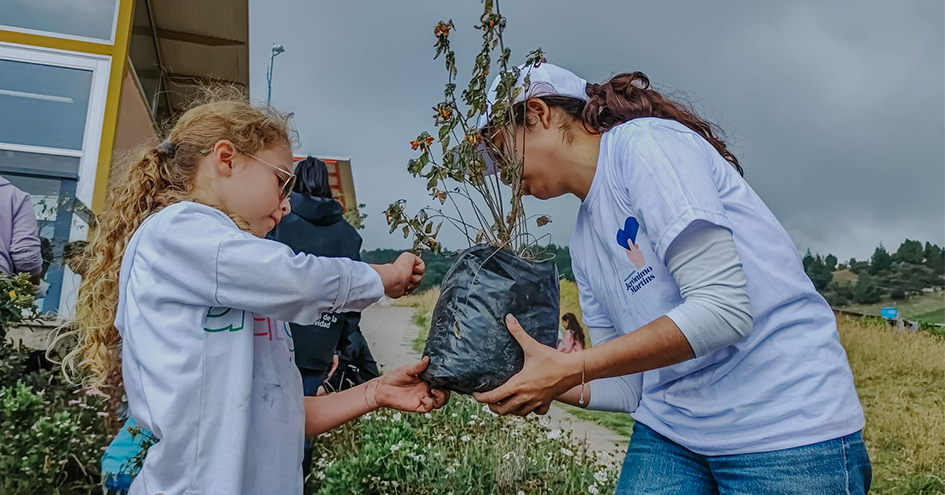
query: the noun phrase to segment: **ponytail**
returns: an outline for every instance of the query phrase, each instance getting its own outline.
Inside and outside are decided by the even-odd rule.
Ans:
[[[79,289],[73,331],[62,334],[75,336],[78,345],[63,359],[62,368],[67,377],[97,391],[116,386],[114,376],[119,376],[120,337],[114,325],[119,297],[119,272],[125,249],[133,234],[150,215],[171,204],[191,199],[193,180],[200,161],[219,140],[230,140],[241,152],[252,153],[270,144],[290,141],[286,117],[269,109],[256,108],[247,102],[238,100],[225,100],[203,104],[184,113],[159,146],[140,150],[129,163],[125,174],[109,192],[105,208],[98,217],[87,251],[90,257],[90,265]],[[245,222],[234,219],[241,228],[246,228]]]
[[[585,92],[589,98],[586,102],[576,98],[560,96],[543,96],[537,97],[550,106],[561,109],[573,119],[581,122],[588,132],[601,134],[623,123],[642,117],[654,117],[677,121],[707,140],[725,160],[735,167],[739,174],[744,175],[744,171],[734,154],[729,151],[721,136],[722,132],[718,127],[698,116],[695,111],[684,104],[667,98],[656,90],[651,88],[649,79],[643,72],[620,73],[602,84],[587,83]],[[524,116],[524,102],[520,102],[513,113]],[[523,116],[520,121],[524,122]]]

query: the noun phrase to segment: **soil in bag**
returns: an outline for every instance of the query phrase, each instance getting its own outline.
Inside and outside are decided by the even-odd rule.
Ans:
[[[501,385],[522,369],[524,362],[523,350],[507,329],[504,318],[508,314],[515,315],[527,333],[544,345],[555,347],[557,342],[560,295],[557,270],[552,261],[527,261],[506,250],[487,245],[476,245],[458,254],[441,283],[441,293],[434,310],[424,355],[431,357],[429,365],[421,377],[434,387],[468,394],[491,390]]]

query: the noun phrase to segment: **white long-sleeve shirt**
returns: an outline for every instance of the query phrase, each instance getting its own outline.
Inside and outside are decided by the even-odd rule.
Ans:
[[[360,311],[384,295],[380,276],[366,264],[343,259],[330,259],[295,253],[280,243],[254,237],[242,231],[222,212],[198,203],[177,203],[149,217],[134,234],[123,256],[116,325],[122,337],[122,372],[132,416],[161,440],[149,449],[142,471],[132,485],[131,494],[302,494],[304,411],[301,379],[295,364],[290,330],[285,321],[312,324],[325,312]]]

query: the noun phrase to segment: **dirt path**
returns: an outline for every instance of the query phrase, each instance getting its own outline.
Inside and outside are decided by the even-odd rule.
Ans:
[[[381,370],[385,371],[416,362],[420,356],[411,348],[418,331],[412,320],[414,308],[398,307],[381,303],[372,307],[362,313],[361,329]],[[553,407],[547,416],[550,424],[564,430],[572,430],[575,438],[582,439],[587,443],[588,447],[599,453],[613,458],[617,456],[621,459],[626,449],[627,439],[600,425],[573,417],[561,408]]]

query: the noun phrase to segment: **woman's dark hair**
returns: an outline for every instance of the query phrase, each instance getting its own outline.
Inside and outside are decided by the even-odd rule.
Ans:
[[[620,73],[602,84],[587,83],[585,91],[589,98],[586,102],[576,98],[560,96],[545,96],[537,97],[551,107],[558,108],[574,119],[580,121],[588,132],[600,134],[630,120],[643,117],[654,117],[674,120],[684,125],[701,136],[713,146],[723,158],[735,167],[739,174],[744,175],[744,171],[737,159],[727,148],[721,136],[721,129],[698,116],[694,110],[682,103],[671,100],[650,87],[650,81],[643,72]],[[520,116],[520,124],[524,121],[524,102],[518,102],[514,108],[514,115]]]
[[[562,320],[565,324],[566,328],[574,333],[575,338],[580,342],[582,348],[587,348],[586,336],[583,329],[576,316],[572,313],[567,313],[562,316]]]
[[[294,189],[295,192],[305,195],[323,198],[332,198],[333,194],[330,186],[327,167],[326,163],[316,158],[310,156],[296,164],[295,173],[297,180]]]

